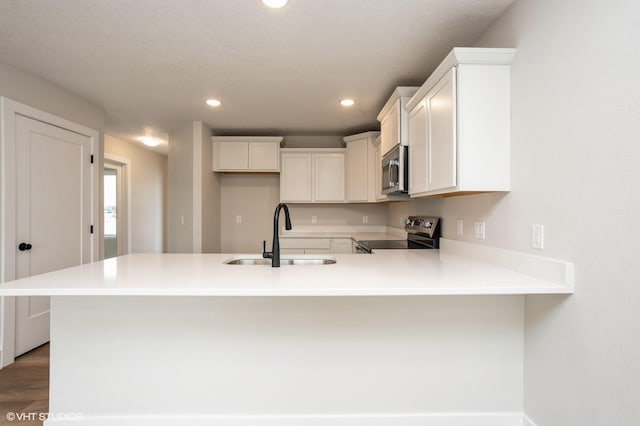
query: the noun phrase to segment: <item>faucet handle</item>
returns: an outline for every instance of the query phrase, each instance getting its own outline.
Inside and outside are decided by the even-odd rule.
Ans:
[[[272,258],[273,254],[272,252],[267,252],[266,249],[266,240],[263,240],[263,252],[262,254],[263,258]]]

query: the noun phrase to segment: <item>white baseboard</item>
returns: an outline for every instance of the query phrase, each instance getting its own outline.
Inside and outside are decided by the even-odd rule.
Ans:
[[[193,426],[524,426],[536,426],[521,413],[434,413],[432,414],[379,415],[279,415],[257,416],[111,416],[101,417],[77,416],[72,419],[65,419],[63,415],[57,418],[53,416],[44,422],[44,426],[172,426],[176,425]]]

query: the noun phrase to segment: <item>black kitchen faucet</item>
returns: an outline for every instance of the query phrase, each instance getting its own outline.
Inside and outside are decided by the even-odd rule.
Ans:
[[[276,208],[274,214],[273,236],[272,247],[272,251],[267,253],[266,248],[266,241],[263,241],[263,258],[272,258],[272,267],[280,267],[280,261],[279,230],[279,214],[281,209],[284,209],[285,215],[285,226],[286,230],[291,230],[292,228],[289,211],[287,205],[281,202]]]

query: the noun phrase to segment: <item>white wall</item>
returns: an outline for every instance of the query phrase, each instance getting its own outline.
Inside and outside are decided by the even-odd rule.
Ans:
[[[213,146],[211,140],[211,129],[199,121],[199,126],[200,142],[202,147],[201,162],[201,175],[202,185],[201,189],[202,205],[202,253],[219,253],[221,248],[221,187],[219,174],[212,172],[212,164]]]
[[[106,134],[104,139],[106,156],[113,155],[128,160],[130,194],[129,198],[131,215],[129,225],[129,231],[131,235],[131,253],[158,252],[163,252],[164,244],[165,199],[166,195],[167,156],[156,153],[144,148]]]
[[[481,195],[418,202],[413,208],[420,213],[440,213],[444,219],[444,231],[448,238],[471,240],[472,221],[479,219],[487,221],[487,239],[484,244],[574,261],[576,270],[576,294],[569,297],[535,296],[526,297],[525,354],[525,411],[539,426],[640,425],[639,389],[640,377],[640,254],[638,213],[640,209],[640,142],[640,3],[635,0],[518,0],[477,42],[477,46],[518,48],[512,72],[512,190],[509,194]],[[545,250],[530,249],[530,225],[534,223],[545,225]],[[465,237],[455,235],[456,218],[465,220]],[[391,208],[394,213],[409,206]]]
[[[174,253],[188,253],[217,252],[220,246],[220,221],[219,217],[220,203],[220,185],[217,176],[212,176],[212,157],[211,130],[200,121],[188,122],[180,128],[170,133],[169,138],[168,173],[168,251]]]
[[[193,252],[194,243],[193,239],[194,225],[193,221],[194,217],[193,168],[194,160],[193,123],[190,122],[169,134],[168,171],[168,202],[167,215],[168,241],[167,250],[171,253],[189,253]]]
[[[88,101],[69,92],[44,79],[4,63],[0,62],[0,95],[5,96],[14,100],[96,130],[100,131],[104,128],[105,114],[103,110]]]

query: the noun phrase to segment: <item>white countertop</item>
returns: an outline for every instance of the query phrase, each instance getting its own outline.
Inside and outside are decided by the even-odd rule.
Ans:
[[[443,251],[421,250],[382,250],[372,255],[360,254],[339,254],[328,256],[309,255],[281,256],[300,258],[334,257],[338,263],[330,265],[299,265],[274,268],[267,266],[222,264],[225,260],[237,257],[258,257],[258,255],[218,254],[132,254],[0,284],[0,295],[59,295],[206,296],[359,296],[402,295],[506,295],[529,294],[573,294],[572,264],[550,259],[537,258],[525,259],[529,270],[546,269],[534,263],[543,261],[551,264],[554,279],[535,277],[460,254],[460,250]],[[554,278],[568,276],[564,269],[572,274],[565,282]]]

